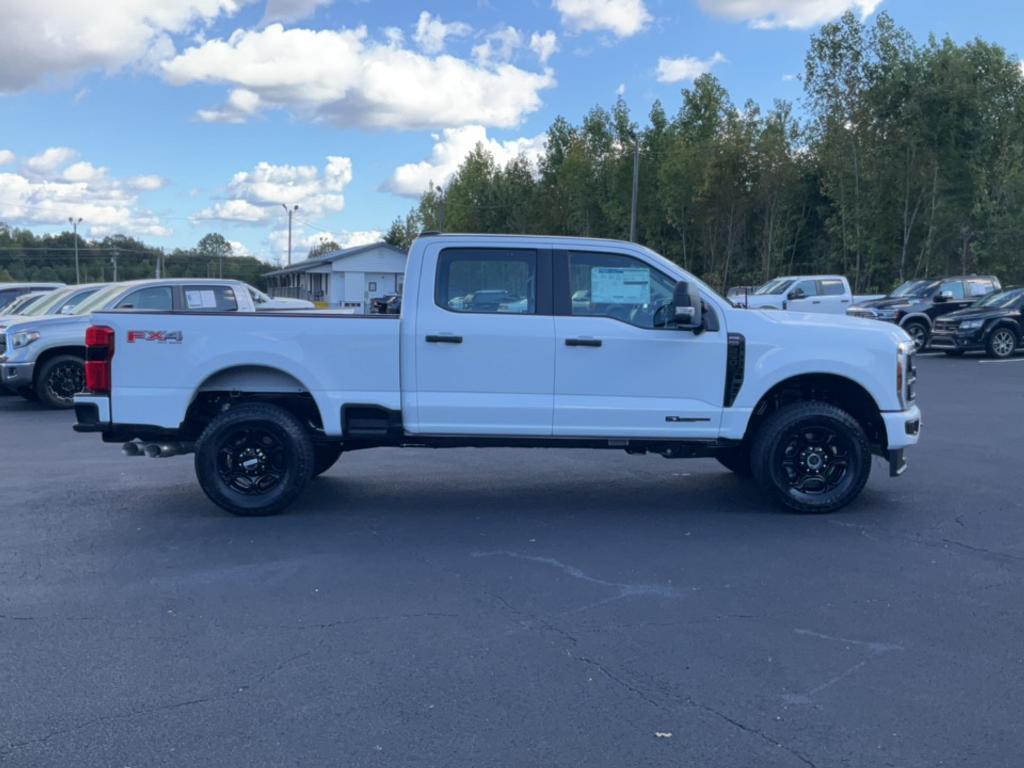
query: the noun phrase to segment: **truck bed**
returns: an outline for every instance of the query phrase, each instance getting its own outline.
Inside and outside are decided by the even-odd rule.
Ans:
[[[261,391],[308,392],[318,405],[327,435],[341,435],[341,406],[345,403],[373,404],[396,410],[401,407],[399,366],[400,352],[400,325],[398,315],[350,315],[326,312],[254,313],[214,313],[156,312],[121,310],[93,314],[93,323],[115,328],[117,341],[113,359],[112,419],[121,424],[148,424],[169,429],[177,429],[190,403],[199,391]]]

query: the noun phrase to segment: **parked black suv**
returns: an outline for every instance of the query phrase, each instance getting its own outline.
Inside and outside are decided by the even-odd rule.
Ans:
[[[906,281],[885,298],[867,301],[855,305],[847,310],[848,315],[898,323],[910,336],[921,350],[929,345],[935,320],[950,313],[964,309],[979,299],[1001,289],[1000,281],[993,276],[968,275],[952,277],[914,280]]]
[[[943,350],[950,355],[959,355],[971,350],[985,350],[990,357],[1000,359],[1009,358],[1024,341],[1024,287],[990,294],[968,308],[952,313],[935,321],[931,342],[933,348]]]

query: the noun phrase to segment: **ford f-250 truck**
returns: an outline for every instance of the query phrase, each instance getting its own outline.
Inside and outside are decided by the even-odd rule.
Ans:
[[[125,442],[125,453],[158,457],[194,452],[198,482],[211,500],[236,515],[262,515],[281,511],[345,452],[375,447],[581,447],[657,453],[669,458],[714,457],[733,471],[752,475],[769,494],[799,512],[835,511],[857,497],[869,476],[873,453],[887,459],[892,476],[905,470],[904,449],[917,443],[921,421],[914,390],[916,374],[910,338],[898,327],[842,317],[738,309],[681,268],[640,245],[609,240],[499,235],[430,235],[417,238],[409,253],[401,315],[206,313],[115,311],[96,312],[87,339],[87,393],[76,396],[77,432],[99,432],[107,442]]]

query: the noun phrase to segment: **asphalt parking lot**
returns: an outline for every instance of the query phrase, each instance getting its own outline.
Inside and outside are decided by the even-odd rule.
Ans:
[[[924,434],[906,477],[891,481],[879,459],[865,494],[850,509],[826,517],[802,517],[765,505],[752,486],[708,461],[677,461],[607,452],[536,450],[371,451],[345,456],[287,515],[264,519],[234,519],[207,502],[192,477],[191,459],[122,459],[119,448],[70,432],[70,414],[47,412],[17,397],[0,397],[3,533],[0,537],[0,763],[15,766],[818,766],[1019,766],[1024,752],[1024,527],[1021,477],[1024,357],[1007,364],[925,357],[920,362]]]

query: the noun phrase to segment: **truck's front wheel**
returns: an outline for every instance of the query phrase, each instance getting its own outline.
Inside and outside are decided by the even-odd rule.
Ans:
[[[863,428],[850,414],[828,403],[811,401],[784,406],[766,418],[754,436],[751,453],[753,473],[760,485],[791,509],[806,513],[829,512],[842,508],[859,495],[869,477],[871,466],[870,446]]]
[[[196,445],[195,470],[202,489],[215,504],[236,515],[249,516],[273,515],[284,509],[304,490],[312,477],[315,464],[314,447],[307,430],[299,420],[285,409],[265,403],[249,403],[232,408],[222,413],[205,428]]]

